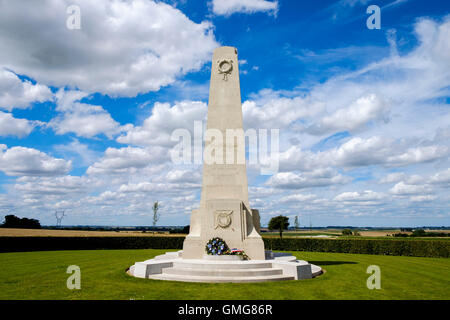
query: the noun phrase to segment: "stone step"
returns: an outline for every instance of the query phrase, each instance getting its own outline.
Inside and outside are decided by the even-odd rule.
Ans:
[[[311,266],[312,272],[312,277],[316,277],[322,274],[323,272],[321,267],[317,266],[312,264]]]
[[[217,276],[199,276],[187,275],[171,274],[167,274],[163,273],[149,276],[149,279],[158,280],[180,281],[185,282],[205,282],[214,283],[227,282],[234,283],[257,282],[280,281],[290,280],[294,280],[293,276],[274,275],[258,276],[246,276],[242,277],[236,276],[237,277]]]
[[[187,268],[173,267],[171,268],[163,268],[162,271],[163,274],[197,276],[209,276],[232,277],[252,277],[257,276],[278,275],[283,275],[283,270],[279,268],[265,268],[243,269],[209,269]]]
[[[164,254],[156,256],[152,259],[159,260],[163,260],[174,259],[181,258],[181,251],[177,251],[173,252],[167,252]]]
[[[229,262],[225,261],[223,262],[203,260],[187,259],[182,259],[180,260],[174,260],[173,265],[174,268],[181,268],[202,269],[206,269],[210,270],[217,269],[247,269],[268,268],[272,268],[272,263],[261,260],[257,261],[235,261]]]

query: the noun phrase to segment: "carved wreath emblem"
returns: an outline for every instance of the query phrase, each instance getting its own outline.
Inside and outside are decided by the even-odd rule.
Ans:
[[[216,210],[215,213],[215,229],[219,228],[217,227],[225,228],[229,227],[231,225],[232,219],[232,215],[233,211],[231,210]]]
[[[219,74],[223,74],[223,80],[227,81],[228,77],[229,73],[230,75],[233,69],[233,61],[230,59],[223,59],[217,61]]]

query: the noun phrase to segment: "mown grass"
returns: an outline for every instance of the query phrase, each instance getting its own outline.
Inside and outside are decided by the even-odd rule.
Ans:
[[[142,261],[163,253],[168,250],[152,250],[96,250],[0,253],[1,272],[0,276],[0,299],[181,299],[185,300],[198,299],[271,299],[279,300],[296,299],[450,299],[450,258],[426,258],[314,252],[294,252],[297,257],[321,266],[327,271],[318,278],[307,280],[264,283],[234,284],[226,284],[184,283],[133,278],[126,274],[124,270],[137,261]],[[68,265],[78,265],[81,269],[81,290],[68,290],[65,282],[69,276],[66,272]],[[368,265],[378,265],[381,269],[381,290],[369,290],[366,286],[366,281],[369,276],[366,272]]]

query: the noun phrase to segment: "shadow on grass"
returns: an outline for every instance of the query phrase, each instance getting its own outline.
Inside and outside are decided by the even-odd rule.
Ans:
[[[357,262],[349,261],[307,261],[312,264],[321,266],[326,265],[334,265],[351,264],[358,264]]]

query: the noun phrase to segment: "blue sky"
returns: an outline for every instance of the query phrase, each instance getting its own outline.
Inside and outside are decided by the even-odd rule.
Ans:
[[[198,206],[201,182],[201,165],[179,166],[172,163],[169,154],[175,143],[169,138],[177,127],[192,130],[193,122],[206,120],[211,58],[213,49],[224,44],[238,48],[244,120],[246,128],[280,129],[280,171],[272,176],[261,176],[257,166],[248,166],[251,205],[260,210],[263,226],[274,215],[300,216],[300,224],[317,226],[338,225],[383,226],[449,225],[450,149],[450,4],[442,1],[395,0],[371,2],[362,0],[320,1],[213,0],[209,1],[75,1],[40,1],[32,2],[4,2],[0,3],[0,216],[11,214],[39,219],[44,224],[55,224],[54,210],[67,210],[63,224],[128,225],[151,225],[151,203],[158,201],[162,203],[160,225],[187,225],[190,211]],[[374,3],[381,8],[381,29],[368,30],[366,8]],[[66,27],[67,7],[74,4],[80,6],[81,29],[71,30]]]

